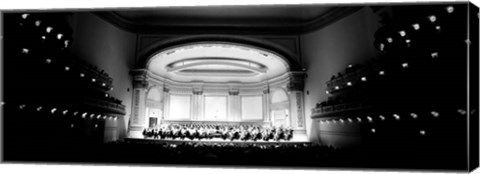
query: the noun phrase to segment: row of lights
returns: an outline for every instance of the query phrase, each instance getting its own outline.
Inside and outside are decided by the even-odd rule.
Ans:
[[[439,54],[438,52],[434,52],[430,54],[432,58],[438,58]],[[409,66],[408,62],[406,62],[401,64],[402,68],[408,68]],[[384,76],[386,71],[382,70],[378,72],[380,76]],[[367,81],[367,77],[365,76],[364,76],[359,79],[363,82],[366,82]],[[352,86],[352,82],[348,81],[350,82],[347,82],[347,86]],[[335,86],[334,88],[335,90],[339,90],[340,88],[339,86]],[[331,92],[327,90],[326,93],[327,94],[328,94]],[[349,66],[350,68],[350,65]]]
[[[81,113],[80,111],[75,111],[71,113],[74,116],[81,115],[82,118],[86,118],[87,116],[91,118],[102,119],[106,120],[107,119],[112,120],[117,120],[117,117],[115,116],[110,116],[98,114],[85,112]],[[51,114],[55,114],[55,113],[60,110],[54,107],[50,111]],[[38,112],[39,112],[44,109],[43,108],[42,106],[39,106],[34,109]],[[21,104],[20,106],[19,104],[19,109],[23,110],[26,108],[26,104]],[[70,112],[68,111],[70,110],[66,109],[61,112],[64,115],[68,115],[66,114]]]
[[[51,33],[54,29],[53,27],[49,26],[48,25],[45,29],[46,33]],[[57,33],[56,37],[58,41],[62,39],[64,35],[61,33]],[[41,27],[40,26],[42,22],[41,20],[36,20],[35,22],[35,26],[37,27]],[[70,42],[70,40],[65,40],[64,43],[64,48],[67,48],[69,46]],[[22,14],[22,18],[25,19],[27,19],[30,14]],[[42,40],[46,40],[47,37],[44,35],[41,36]]]
[[[423,136],[427,135],[426,134],[426,131],[422,129],[420,131],[419,129],[419,134]],[[370,131],[373,133],[377,133],[377,130],[374,128],[373,127]]]
[[[50,64],[52,63],[52,60],[48,58],[45,61],[45,63]],[[64,70],[66,71],[70,71],[70,67],[69,66],[65,66]],[[95,83],[97,81],[96,78],[92,78],[91,81],[93,83]],[[85,74],[84,73],[80,73],[80,77],[83,78],[85,77]],[[106,83],[102,82],[101,85],[102,87],[106,87]],[[110,89],[112,92],[113,88],[113,87],[111,87]],[[106,95],[108,95],[107,93]]]
[[[333,123],[335,124],[339,122],[343,124],[343,123],[347,122],[352,123],[356,120],[359,123],[361,123],[365,121],[370,123],[374,121],[374,117],[369,116],[365,116],[362,120],[362,117],[350,118],[330,119],[322,120],[321,119],[320,124],[328,124]],[[435,118],[441,117],[440,116],[439,112],[435,111],[431,111],[430,114],[432,116]],[[402,117],[398,114],[392,114],[392,118],[396,120],[400,120],[401,118]],[[414,113],[410,113],[409,116],[414,119],[416,119],[419,117],[418,114]],[[386,116],[382,115],[379,115],[378,118],[380,121],[384,121],[387,119]],[[466,111],[462,109],[460,109],[456,111],[462,115],[466,115]]]
[[[434,15],[429,15],[431,16],[427,16],[428,20],[433,23],[437,21],[437,17]],[[420,25],[419,23],[415,23],[410,26],[414,27],[412,28],[417,31],[420,30]],[[454,9],[454,7],[452,6],[449,6],[445,8],[448,13],[453,13]],[[405,37],[407,35],[406,31],[402,30],[400,31],[398,31],[398,33],[401,37]],[[388,43],[393,43],[393,38],[391,37],[386,38],[386,39]],[[385,45],[384,43],[380,43],[380,50],[383,51],[384,51]],[[406,39],[405,42],[406,42],[408,47],[410,46],[411,41],[410,39]],[[435,29],[439,31],[441,30],[441,26],[436,24]]]

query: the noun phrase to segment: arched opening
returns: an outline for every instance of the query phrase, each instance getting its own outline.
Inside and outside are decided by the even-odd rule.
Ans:
[[[288,96],[285,90],[281,88],[280,88],[273,90],[271,97],[271,106],[270,104],[271,110],[271,115],[272,125],[277,126],[282,126],[287,127],[291,126],[290,117],[290,109],[289,111],[290,104]]]

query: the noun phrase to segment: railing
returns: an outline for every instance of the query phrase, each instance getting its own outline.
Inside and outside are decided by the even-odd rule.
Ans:
[[[90,98],[86,100],[84,104],[94,107],[100,108],[114,113],[121,114],[125,114],[125,105],[121,104],[119,104],[109,101],[94,99]]]
[[[315,108],[312,109],[312,116],[336,112],[348,111],[358,109],[363,109],[368,107],[369,105],[359,101],[357,102],[351,102],[338,104],[326,106],[322,106]]]

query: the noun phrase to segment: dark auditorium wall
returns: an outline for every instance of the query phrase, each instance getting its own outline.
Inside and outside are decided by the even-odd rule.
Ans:
[[[311,118],[311,109],[315,107],[316,103],[326,100],[328,96],[325,91],[326,89],[326,82],[334,75],[342,71],[350,64],[361,64],[378,54],[373,44],[375,31],[380,27],[379,18],[369,7],[366,7],[338,21],[318,30],[301,35],[302,58],[307,69],[308,76],[305,81],[305,110],[309,139],[313,142],[318,142],[325,144],[339,146],[346,146],[356,143],[360,141],[358,126],[333,126],[324,124],[320,127],[319,122],[313,122]],[[309,94],[306,93],[308,89]]]
[[[123,101],[122,104],[126,106],[126,113],[125,117],[120,117],[117,121],[118,124],[117,133],[120,139],[124,138],[127,132],[129,116],[131,112],[131,104],[132,96],[131,92],[132,88],[132,80],[129,72],[134,63],[136,39],[136,34],[131,33],[120,29],[101,19],[97,16],[91,13],[84,13],[80,12],[73,15],[70,22],[72,25],[74,30],[73,35],[74,40],[70,51],[79,58],[86,61],[88,63],[96,66],[100,69],[106,71],[113,80],[113,91],[109,91],[110,95]],[[107,123],[106,127],[112,126],[112,123]],[[113,132],[110,136],[115,136]],[[113,138],[111,137],[106,137],[106,139]]]

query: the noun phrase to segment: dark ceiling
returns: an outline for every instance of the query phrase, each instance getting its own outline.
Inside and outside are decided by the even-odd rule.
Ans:
[[[221,30],[225,31],[232,30],[245,30],[257,32],[266,32],[273,33],[280,32],[297,33],[306,32],[310,30],[324,26],[357,10],[361,7],[346,7],[319,5],[264,5],[262,6],[206,6],[184,7],[168,7],[137,9],[120,10],[107,12],[98,12],[97,15],[114,24],[121,27],[134,32],[145,33],[164,31],[174,29],[175,31],[190,30],[202,31],[213,30]]]

